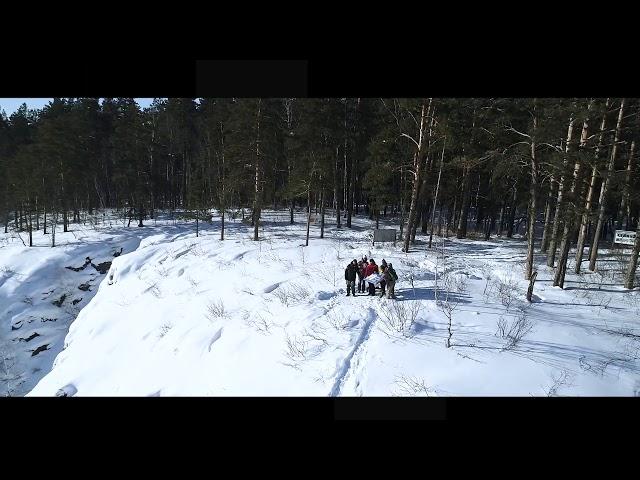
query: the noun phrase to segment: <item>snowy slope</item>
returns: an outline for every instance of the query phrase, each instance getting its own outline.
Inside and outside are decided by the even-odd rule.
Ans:
[[[638,317],[640,313],[640,292],[625,292],[606,274],[569,275],[565,291],[553,287],[543,256],[536,259],[540,271],[533,304],[526,305],[522,266],[525,252],[522,239],[481,241],[450,239],[429,252],[422,243],[407,256],[391,245],[370,247],[368,220],[357,218],[354,230],[328,228],[324,240],[319,239],[319,228],[312,226],[310,246],[305,248],[303,216],[297,217],[297,225],[288,226],[286,214],[267,213],[262,241],[253,243],[251,228],[239,222],[230,223],[225,241],[219,241],[218,224],[208,225],[198,239],[193,231],[145,227],[135,251],[132,244],[114,262],[96,294],[76,317],[51,370],[28,395],[35,396],[55,395],[62,387],[77,395],[316,395],[635,395],[640,389]],[[363,296],[345,297],[344,268],[349,261],[364,254],[392,262],[400,277],[396,290],[398,301]],[[507,330],[519,319],[532,329],[514,346],[498,332],[501,320]],[[446,348],[448,333],[447,304],[452,308],[451,348]],[[399,321],[410,316],[411,310],[418,311],[415,323]],[[20,301],[14,291],[11,297],[14,307]],[[33,270],[20,272],[31,278]],[[436,301],[436,278],[440,290]]]
[[[0,395],[23,395],[32,389],[42,376],[49,372],[56,356],[62,349],[70,324],[95,295],[101,281],[107,276],[95,268],[112,261],[116,254],[131,252],[137,248],[141,239],[158,231],[191,232],[185,226],[179,227],[167,221],[141,229],[124,227],[122,223],[113,218],[104,221],[92,216],[93,223],[71,224],[68,232],[63,232],[60,226],[56,234],[57,247],[51,248],[51,234],[43,235],[42,231],[34,232],[34,247],[24,247],[23,242],[28,242],[26,233],[22,233],[22,242],[16,233],[0,234]],[[91,258],[92,263],[83,268],[87,257]],[[80,269],[76,271],[66,267]]]

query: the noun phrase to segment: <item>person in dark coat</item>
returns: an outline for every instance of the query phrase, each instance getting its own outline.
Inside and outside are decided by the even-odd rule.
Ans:
[[[398,279],[397,273],[395,271],[391,263],[389,263],[387,270],[388,278],[386,279],[387,287],[387,298],[395,299],[395,284]]]
[[[354,260],[348,264],[345,270],[345,278],[347,285],[347,292],[346,296],[350,296],[351,291],[355,297],[355,283],[357,271],[357,262],[358,261]]]
[[[366,264],[363,260],[360,260],[357,265],[357,270],[358,282],[357,289],[358,293],[363,292],[364,294],[365,288],[365,284],[366,282],[364,281]]]

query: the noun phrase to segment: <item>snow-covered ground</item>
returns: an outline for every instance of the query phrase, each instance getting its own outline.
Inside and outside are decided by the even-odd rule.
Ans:
[[[335,229],[331,215],[324,239],[319,239],[319,225],[312,225],[310,247],[304,247],[305,215],[296,215],[296,224],[288,225],[288,212],[266,212],[260,242],[252,242],[253,228],[239,221],[229,222],[224,242],[219,240],[219,220],[204,225],[198,239],[193,224],[151,220],[146,227],[72,225],[73,233],[57,233],[61,247],[47,248],[49,240],[38,233],[35,248],[25,248],[20,241],[4,234],[0,251],[0,341],[5,353],[5,374],[14,395],[50,396],[62,389],[73,395],[257,395],[261,396],[394,395],[637,395],[640,390],[640,291],[626,292],[614,277],[618,264],[613,253],[600,274],[568,275],[564,290],[552,287],[551,272],[537,254],[539,273],[532,305],[524,297],[528,282],[522,280],[525,246],[523,239],[461,240],[436,238],[437,247],[429,251],[421,240],[409,255],[390,244],[371,246],[369,220],[357,217],[353,229]],[[392,263],[400,277],[396,287],[397,301],[365,296],[345,297],[344,269],[349,261],[364,255]],[[95,265],[111,260],[110,270],[104,276],[91,266],[77,272],[64,267],[81,267],[89,255]],[[82,291],[77,286],[88,283],[91,291]],[[60,307],[51,303],[66,295]]]

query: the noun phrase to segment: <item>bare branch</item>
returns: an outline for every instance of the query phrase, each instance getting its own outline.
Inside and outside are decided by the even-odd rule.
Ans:
[[[515,146],[523,144],[525,145],[529,145],[529,142],[523,141],[519,142],[517,142],[513,144],[510,145],[504,149],[502,153],[503,155],[511,148]]]
[[[563,150],[561,147],[557,146],[544,142],[537,144],[540,146],[546,146],[550,147],[556,151],[559,152],[563,152]]]
[[[410,139],[416,146],[417,147],[419,148],[419,144],[418,143],[414,138],[407,134],[403,133],[399,136],[403,136]]]
[[[531,136],[517,130],[511,126],[510,127],[506,127],[506,130],[520,135],[527,138],[531,139]]]

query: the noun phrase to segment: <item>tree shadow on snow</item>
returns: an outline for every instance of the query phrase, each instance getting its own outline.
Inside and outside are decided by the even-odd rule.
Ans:
[[[421,287],[411,288],[396,289],[396,296],[398,301],[413,300],[417,300],[436,301],[435,289],[428,287]],[[472,302],[468,299],[468,295],[464,295],[454,292],[450,292],[448,298],[451,303],[468,304]],[[440,301],[445,299],[446,294],[440,290],[438,294]]]

